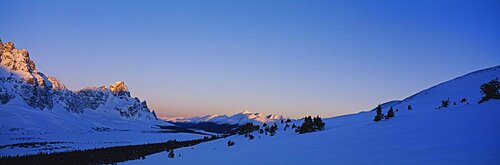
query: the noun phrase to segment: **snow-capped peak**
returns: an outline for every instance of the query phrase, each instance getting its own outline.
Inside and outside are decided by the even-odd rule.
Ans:
[[[193,123],[210,122],[222,124],[236,124],[240,125],[251,122],[256,124],[269,123],[278,122],[282,119],[286,118],[281,115],[268,115],[266,116],[262,113],[256,113],[249,111],[242,111],[244,112],[237,113],[231,116],[225,115],[208,115],[188,118],[178,117],[167,118],[163,117],[162,119],[173,122],[186,122]]]
[[[103,111],[109,114],[118,115],[122,117],[142,119],[152,119],[156,120],[156,116],[147,106],[145,101],[141,101],[137,98],[132,98],[128,88],[123,81],[119,81],[111,85],[108,90],[104,86],[88,88],[76,91],[69,91],[64,84],[56,78],[51,76],[46,75],[36,70],[35,64],[30,58],[28,51],[25,49],[16,49],[13,42],[8,42],[4,45],[0,40],[0,99],[1,97],[0,106],[15,106],[10,104],[19,104],[14,102],[18,100],[27,104],[27,109],[51,110],[55,108],[62,108],[67,111],[83,114],[84,112]],[[24,105],[15,105],[21,107]]]
[[[116,82],[111,85],[110,86],[109,88],[112,92],[117,93],[125,91],[129,92],[127,91],[129,91],[127,86],[126,86],[124,81],[118,81]]]

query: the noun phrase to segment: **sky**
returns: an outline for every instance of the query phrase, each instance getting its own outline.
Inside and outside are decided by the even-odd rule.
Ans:
[[[390,0],[330,1],[277,1],[273,0],[253,1],[101,1],[96,0],[84,1],[22,1],[0,0],[0,37],[4,42],[13,41],[18,48],[27,48],[39,71],[57,77],[71,89],[77,90],[89,86],[108,86],[116,81],[124,80],[133,95],[147,101],[148,105],[161,116],[179,116],[186,117],[210,114],[234,114],[245,110],[270,114],[282,114],[289,117],[298,118],[308,115],[334,116],[368,110],[383,102],[404,98],[429,87],[467,73],[500,64],[500,0],[407,1]]]

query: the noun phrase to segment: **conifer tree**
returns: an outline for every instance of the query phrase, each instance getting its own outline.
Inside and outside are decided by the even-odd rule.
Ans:
[[[395,116],[393,111],[393,107],[391,106],[387,114],[386,119],[387,119],[391,118]]]
[[[168,153],[168,157],[170,158],[174,158],[175,156],[173,149],[169,151],[171,152]]]
[[[500,99],[500,95],[499,91],[500,87],[500,83],[498,80],[498,78],[496,78],[496,79],[489,82],[481,85],[480,87],[481,93],[484,95],[478,103],[481,103],[490,99]]]
[[[374,119],[375,122],[377,122],[383,119],[384,115],[383,117],[382,110],[380,103],[376,108],[376,113],[377,113]]]

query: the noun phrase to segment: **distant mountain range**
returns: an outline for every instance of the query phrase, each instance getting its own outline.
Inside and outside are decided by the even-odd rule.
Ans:
[[[265,115],[262,113],[255,113],[248,111],[244,111],[239,113],[238,113],[231,116],[225,115],[210,115],[194,117],[189,118],[175,117],[161,117],[161,119],[172,122],[181,123],[197,123],[210,122],[219,124],[223,124],[242,125],[250,122],[256,124],[279,122],[283,119],[288,119],[281,115]]]

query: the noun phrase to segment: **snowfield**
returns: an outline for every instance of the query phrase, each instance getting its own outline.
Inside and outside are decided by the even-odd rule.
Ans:
[[[117,146],[163,142],[174,139],[179,140],[198,139],[204,136],[200,134],[184,133],[170,133],[163,129],[156,127],[156,125],[167,126],[171,124],[158,120],[124,119],[116,115],[112,115],[95,112],[90,111],[84,114],[76,114],[59,108],[55,108],[49,111],[43,111],[30,109],[26,109],[25,106],[16,106],[23,102],[16,104],[10,104],[1,107],[0,114],[2,121],[0,124],[0,156],[13,155],[35,154],[41,152],[57,152],[74,150],[79,149],[89,149],[103,147]],[[33,143],[34,146],[29,145],[24,147],[18,145]],[[43,143],[50,143],[44,145]]]
[[[491,100],[478,104],[481,94],[479,88],[481,84],[486,83],[500,76],[500,66],[468,74],[441,84],[418,93],[401,101],[394,101],[381,105],[385,114],[391,105],[395,109],[395,118],[374,122],[375,110],[325,119],[326,127],[324,131],[302,134],[296,134],[291,128],[283,132],[284,125],[278,122],[279,130],[275,136],[270,136],[253,132],[255,139],[249,140],[243,136],[237,135],[222,139],[200,144],[189,148],[175,149],[176,158],[168,158],[166,152],[159,153],[147,156],[145,160],[136,160],[127,162],[123,164],[240,164],[256,165],[261,164],[500,164],[500,119],[500,100]],[[441,105],[441,101],[449,98],[450,103],[448,108],[435,109]],[[228,140],[235,141],[235,145],[228,147]],[[298,125],[303,121],[292,121]],[[461,102],[462,98],[466,98],[467,102]],[[412,110],[408,110],[408,105],[412,105]]]
[[[181,133],[173,128],[163,129],[158,126],[173,126],[169,123],[157,119],[155,112],[149,109],[146,102],[132,96],[124,82],[119,81],[107,87],[91,87],[75,91],[67,90],[65,85],[54,77],[46,75],[36,69],[35,65],[26,49],[17,49],[11,41],[4,44],[0,40],[0,156],[7,156],[69,151],[80,149],[88,149],[104,147],[163,142],[174,139],[179,140],[198,139],[207,134],[202,132],[184,131],[192,133]]]

